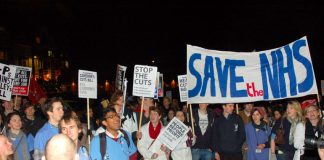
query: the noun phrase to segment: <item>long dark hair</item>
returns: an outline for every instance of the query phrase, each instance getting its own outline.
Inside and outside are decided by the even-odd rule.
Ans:
[[[251,112],[250,117],[249,117],[251,122],[255,122],[254,121],[252,117],[253,113],[257,111],[258,111],[261,116],[260,121],[263,121],[263,119],[261,111],[257,108],[254,107]]]

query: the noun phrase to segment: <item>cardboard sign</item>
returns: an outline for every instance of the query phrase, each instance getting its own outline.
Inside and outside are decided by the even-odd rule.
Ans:
[[[97,99],[97,72],[83,70],[79,70],[78,79],[78,89],[79,97],[82,98],[88,98]]]
[[[125,66],[119,65],[118,63],[117,68],[116,74],[115,85],[115,89],[117,90],[121,90],[122,92],[123,88],[123,86],[124,82],[123,84],[125,77],[125,75],[127,67]]]
[[[158,97],[164,97],[164,88],[163,75],[161,72],[159,75],[158,91]]]
[[[175,116],[164,129],[159,135],[157,138],[160,142],[167,146],[170,150],[173,150],[186,135],[189,130],[189,128],[183,123],[178,119]]]
[[[28,96],[29,92],[30,78],[31,78],[32,68],[29,67],[15,66],[16,68],[15,80],[14,85],[12,90],[12,94],[15,95]]]
[[[0,63],[0,99],[3,100],[10,101],[11,99],[12,91],[14,83],[14,79],[16,71],[16,67]]]
[[[135,65],[134,68],[133,87],[133,96],[149,97],[153,98],[154,97],[155,89],[155,84],[157,71],[157,67],[148,66],[142,65]]]
[[[180,101],[182,102],[186,102],[188,98],[187,85],[187,75],[179,75],[178,78],[179,93],[180,97]]]

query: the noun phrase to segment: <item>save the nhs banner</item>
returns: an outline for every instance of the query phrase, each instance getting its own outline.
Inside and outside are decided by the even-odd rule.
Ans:
[[[294,42],[279,48],[257,52],[234,52],[210,50],[194,46],[187,45],[187,59],[188,103],[227,103],[248,102],[266,100],[272,100],[303,96],[318,93],[315,77],[306,36]]]

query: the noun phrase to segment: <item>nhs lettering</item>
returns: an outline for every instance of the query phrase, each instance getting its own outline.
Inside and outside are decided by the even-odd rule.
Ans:
[[[304,37],[288,45],[278,48],[266,51],[245,53],[239,52],[234,52],[210,50],[205,49],[188,45],[187,48],[187,67],[188,89],[188,103],[216,103],[239,102],[244,102],[280,99],[291,97],[298,97],[318,93],[314,73],[307,43],[306,37]]]

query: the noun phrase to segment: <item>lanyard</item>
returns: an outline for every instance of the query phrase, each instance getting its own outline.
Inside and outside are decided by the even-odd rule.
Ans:
[[[254,129],[254,134],[256,138],[257,145],[256,146],[260,145],[259,144],[258,139],[256,132],[256,128],[252,127],[254,128],[253,131]],[[260,129],[259,130],[260,132]]]
[[[254,128],[253,131],[254,129],[254,134],[256,138],[257,143],[257,147],[259,145],[258,138],[256,133],[256,129],[258,128],[252,127]],[[266,131],[265,131],[267,135],[267,130],[265,126]],[[261,130],[260,128],[258,132],[262,131]]]

